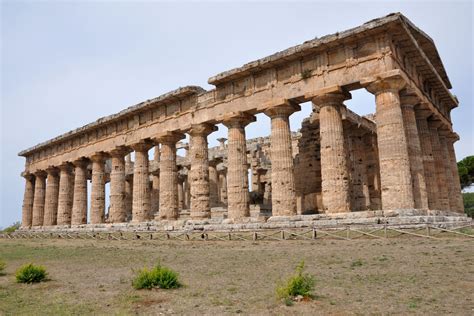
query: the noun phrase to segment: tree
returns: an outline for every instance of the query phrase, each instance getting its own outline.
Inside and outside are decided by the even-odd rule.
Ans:
[[[461,184],[461,188],[463,189],[469,187],[473,184],[474,180],[474,156],[468,156],[463,159],[457,163],[459,176]]]

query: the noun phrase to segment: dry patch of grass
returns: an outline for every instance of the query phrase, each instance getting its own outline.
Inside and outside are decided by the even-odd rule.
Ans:
[[[474,308],[474,301],[469,294],[474,292],[474,244],[471,240],[459,239],[425,240],[413,238],[383,240],[327,240],[271,242],[240,242],[236,241],[216,242],[48,240],[0,240],[0,258],[6,262],[5,275],[0,276],[0,314],[43,314],[66,315],[91,314],[186,314],[342,314],[433,313],[471,314]],[[303,259],[305,263],[306,272],[316,277],[314,300],[304,300],[291,306],[284,306],[275,296],[275,287],[278,281],[294,273],[294,268]],[[178,272],[184,287],[167,291],[160,289],[137,291],[132,286],[134,271],[145,266],[152,266],[156,261]],[[48,272],[49,282],[28,285],[15,283],[14,272],[22,265],[30,262],[45,266]]]

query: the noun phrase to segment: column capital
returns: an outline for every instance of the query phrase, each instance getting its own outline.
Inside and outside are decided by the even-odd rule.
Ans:
[[[102,162],[107,159],[109,155],[107,153],[103,152],[97,152],[90,156],[90,160],[92,160],[94,162]]]
[[[224,160],[220,157],[215,157],[209,160],[209,166],[211,166],[215,168],[218,164],[222,162]]]
[[[72,166],[70,162],[64,162],[62,163],[57,167],[62,171],[70,172],[72,168]]]
[[[76,167],[81,167],[83,168],[87,167],[88,163],[89,163],[88,159],[87,159],[83,157],[73,161],[72,164]]]
[[[171,131],[173,132],[167,132],[160,134],[153,138],[153,140],[159,143],[164,144],[175,144],[180,140],[184,139],[185,137],[184,133],[175,131]]]
[[[339,86],[334,86],[326,89],[322,90],[316,94],[312,98],[312,102],[315,106],[322,107],[328,105],[342,105],[343,101],[351,99],[351,94]]]
[[[422,102],[421,101],[415,94],[411,94],[401,93],[400,96],[400,101],[401,107],[409,108],[413,109]]]
[[[428,118],[428,123],[430,128],[438,128],[442,126],[442,121],[438,120],[435,118],[430,118],[429,120]]]
[[[45,171],[46,171],[48,175],[57,176],[59,171],[59,169],[57,167],[53,166],[48,166]]]
[[[131,149],[129,147],[123,146],[118,146],[111,150],[109,153],[112,157],[119,158],[125,157],[126,155],[130,153]]]
[[[371,93],[376,95],[382,92],[389,91],[395,91],[399,92],[401,90],[405,87],[407,83],[405,78],[399,69],[394,69],[394,70],[383,73],[375,77],[367,78],[360,80],[361,85],[367,89]]]
[[[37,170],[32,174],[34,174],[36,178],[46,178],[47,174],[47,172],[43,170]]]
[[[213,124],[206,123],[203,123],[199,124],[194,124],[192,125],[190,131],[189,129],[189,134],[192,136],[207,136],[213,132],[218,130],[217,126],[216,126]]]
[[[138,142],[130,145],[130,146],[134,151],[141,152],[146,152],[154,146],[154,144],[151,140],[147,139],[143,139],[145,140],[141,140]]]
[[[293,113],[301,110],[301,107],[297,104],[287,100],[281,104],[277,105],[274,105],[268,108],[263,113],[271,118],[281,116],[288,117]]]
[[[249,124],[256,121],[256,120],[255,116],[244,112],[234,112],[224,115],[224,116],[221,121],[226,127],[244,127]],[[227,139],[225,138],[219,138],[218,140],[221,144],[222,147]]]
[[[32,180],[35,178],[34,174],[31,173],[27,171],[25,171],[21,173],[21,176],[27,180],[31,181]]]

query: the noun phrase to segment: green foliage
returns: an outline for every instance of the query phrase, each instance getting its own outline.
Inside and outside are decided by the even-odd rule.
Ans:
[[[180,288],[181,284],[178,279],[178,273],[170,269],[157,264],[156,266],[151,269],[144,268],[138,271],[136,277],[132,282],[132,286],[136,289],[146,289],[159,288],[163,289]]]
[[[46,269],[42,266],[36,266],[30,263],[25,265],[21,267],[16,272],[16,281],[19,283],[36,283],[47,280],[46,279],[47,275]]]
[[[314,290],[315,280],[313,276],[304,272],[304,261],[301,261],[296,268],[295,274],[290,277],[287,281],[282,284],[280,283],[277,287],[276,292],[278,298],[283,300],[286,305],[288,306],[292,305],[291,299],[295,297],[300,295],[304,297],[312,297],[312,291]],[[287,302],[291,302],[290,304]]]
[[[360,259],[358,259],[351,262],[351,268],[359,267],[363,265],[363,261]]]
[[[12,233],[18,229],[20,228],[20,222],[16,222],[14,223],[10,226],[2,230],[4,231],[1,232],[6,233]]]
[[[307,79],[311,77],[312,71],[310,69],[306,69],[302,71],[301,74],[302,79]]]
[[[463,193],[463,197],[465,212],[469,217],[474,218],[474,193]]]
[[[474,156],[468,156],[463,159],[457,163],[459,176],[461,184],[461,188],[463,189],[468,187],[472,185],[474,181]]]
[[[6,267],[6,263],[2,260],[0,260],[0,275],[4,275],[4,271]]]

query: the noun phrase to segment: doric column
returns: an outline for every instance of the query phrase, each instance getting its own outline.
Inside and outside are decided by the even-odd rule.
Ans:
[[[381,203],[380,180],[380,173],[378,153],[377,142],[377,138],[376,134],[368,133],[370,134],[365,134],[364,141],[366,153],[365,153],[367,169],[367,179],[369,184],[370,206],[370,210],[379,210],[382,208]]]
[[[190,181],[191,205],[190,214],[191,218],[196,219],[210,218],[210,199],[209,195],[210,191],[209,182],[209,172],[208,149],[207,136],[218,128],[213,125],[209,124],[200,124],[196,125],[193,125],[189,132],[190,138],[190,143],[189,154],[191,166],[189,177]]]
[[[397,75],[372,82],[366,87],[369,92],[375,94],[376,106],[377,137],[380,163],[382,208],[385,210],[394,209],[410,209],[414,208],[414,203],[410,162],[402,112],[400,104],[399,92],[406,84],[402,77]]]
[[[427,111],[415,110],[416,118],[416,122],[418,130],[419,137],[421,150],[421,156],[423,160],[423,166],[425,178],[425,181],[427,192],[429,209],[436,210],[442,209],[441,208],[439,199],[436,168],[433,153],[431,139],[431,135],[427,119],[430,113]]]
[[[178,190],[178,208],[179,210],[183,210],[184,208],[184,178],[180,175],[178,175],[177,192]]]
[[[123,221],[127,221],[131,220],[132,216],[133,198],[133,173],[131,174],[126,174],[125,179],[125,205],[124,203],[125,220]]]
[[[125,173],[125,155],[130,151],[124,147],[120,147],[115,149],[110,152],[111,158],[110,188],[110,195],[109,222],[114,223],[119,223],[126,222],[126,205],[125,184],[126,180]]]
[[[35,178],[33,174],[27,173],[23,173],[22,175],[25,179],[25,187],[23,200],[22,211],[22,221],[21,226],[25,228],[30,228],[32,225],[32,217],[34,198],[35,182]]]
[[[255,116],[244,113],[234,113],[223,119],[223,123],[228,129],[227,158],[228,165],[227,170],[227,189],[226,187],[228,216],[231,219],[238,219],[250,216],[249,203],[247,150],[246,145],[245,126],[256,120]]]
[[[142,141],[131,146],[135,152],[135,156],[133,176],[133,194],[132,217],[132,222],[144,222],[152,219],[151,212],[149,173],[148,151],[152,146],[152,142]]]
[[[73,176],[71,172],[71,165],[68,163],[64,163],[59,166],[60,171],[59,180],[59,189],[58,206],[57,225],[71,225],[72,212],[73,198],[73,190],[74,182]]]
[[[365,136],[363,132],[358,132],[350,128],[349,133],[349,140],[352,160],[347,163],[352,165],[351,183],[352,193],[352,211],[356,210],[361,211],[370,209],[371,204],[370,197],[368,176],[369,176],[367,160],[369,155],[365,142]]]
[[[454,147],[454,142],[458,140],[458,136],[457,138],[456,135],[451,135],[446,138],[447,142],[446,141],[449,158],[450,170],[453,176],[453,190],[452,203],[454,207],[453,211],[456,211],[460,213],[464,213],[464,205],[461,190],[460,180],[458,170],[456,157]]]
[[[219,195],[220,201],[219,201],[222,206],[227,205],[227,199],[228,201],[227,194],[227,183],[226,174],[227,170],[225,169],[223,169],[218,172],[219,178]]]
[[[154,158],[153,160],[156,167],[152,174],[151,196],[151,208],[152,218],[153,218],[158,214],[159,210],[159,179],[160,181],[159,174],[159,168],[160,152],[159,145],[154,146]]]
[[[444,151],[441,146],[440,141],[438,129],[440,123],[439,121],[429,120],[428,123],[429,128],[434,161],[436,173],[436,183],[438,190],[438,202],[439,210],[449,210],[449,195],[447,185],[446,172],[444,159],[447,157],[444,157]]]
[[[445,186],[448,193],[449,210],[456,211],[457,209],[456,193],[454,180],[453,175],[451,168],[451,162],[450,155],[448,149],[448,142],[445,135],[450,132],[443,130],[439,130],[439,139],[442,153],[443,157],[443,164],[446,179]]]
[[[154,219],[168,219],[170,220],[177,219],[179,214],[178,209],[177,180],[176,151],[176,143],[185,137],[182,133],[170,132],[160,136],[155,140],[161,144],[160,153],[160,174],[159,209],[158,217]]]
[[[92,176],[91,195],[91,199],[90,220],[91,224],[95,224],[104,223],[105,215],[105,163],[106,155],[103,153],[98,153],[92,156],[91,155],[92,165]]]
[[[80,159],[73,162],[75,169],[74,190],[74,194],[72,210],[72,216],[71,225],[78,225],[87,224],[87,206],[88,208],[87,199],[87,169],[88,161],[85,159]]]
[[[296,215],[296,194],[294,176],[294,164],[292,154],[292,143],[290,126],[289,121],[289,116],[296,111],[300,110],[299,105],[287,103],[267,109],[264,113],[271,118],[271,143],[270,152],[272,168],[271,169],[272,195],[272,216]]]
[[[219,179],[218,178],[217,165],[220,161],[217,159],[213,159],[209,161],[209,181],[210,195],[209,193],[210,199],[210,207],[217,207],[219,204],[219,188],[218,183]]]
[[[35,184],[33,204],[32,219],[32,226],[42,226],[44,217],[45,196],[46,176],[46,172],[42,171],[38,171],[34,173],[35,177]]]
[[[410,162],[410,166],[412,181],[413,193],[415,208],[420,209],[429,209],[428,198],[424,173],[424,168],[420,142],[414,107],[420,103],[418,97],[411,95],[404,95],[400,97],[405,133],[408,145],[408,151]]]
[[[315,106],[319,108],[320,136],[321,160],[322,194],[322,198],[324,210],[328,213],[350,212],[350,188],[347,152],[342,119],[342,112],[345,108],[343,101],[351,98],[350,94],[344,92],[339,88],[332,93],[328,93],[314,97],[312,101]]]
[[[44,215],[43,226],[52,226],[57,224],[58,199],[59,191],[59,181],[58,168],[51,167],[46,170],[47,172],[47,178],[45,194],[45,206]]]

